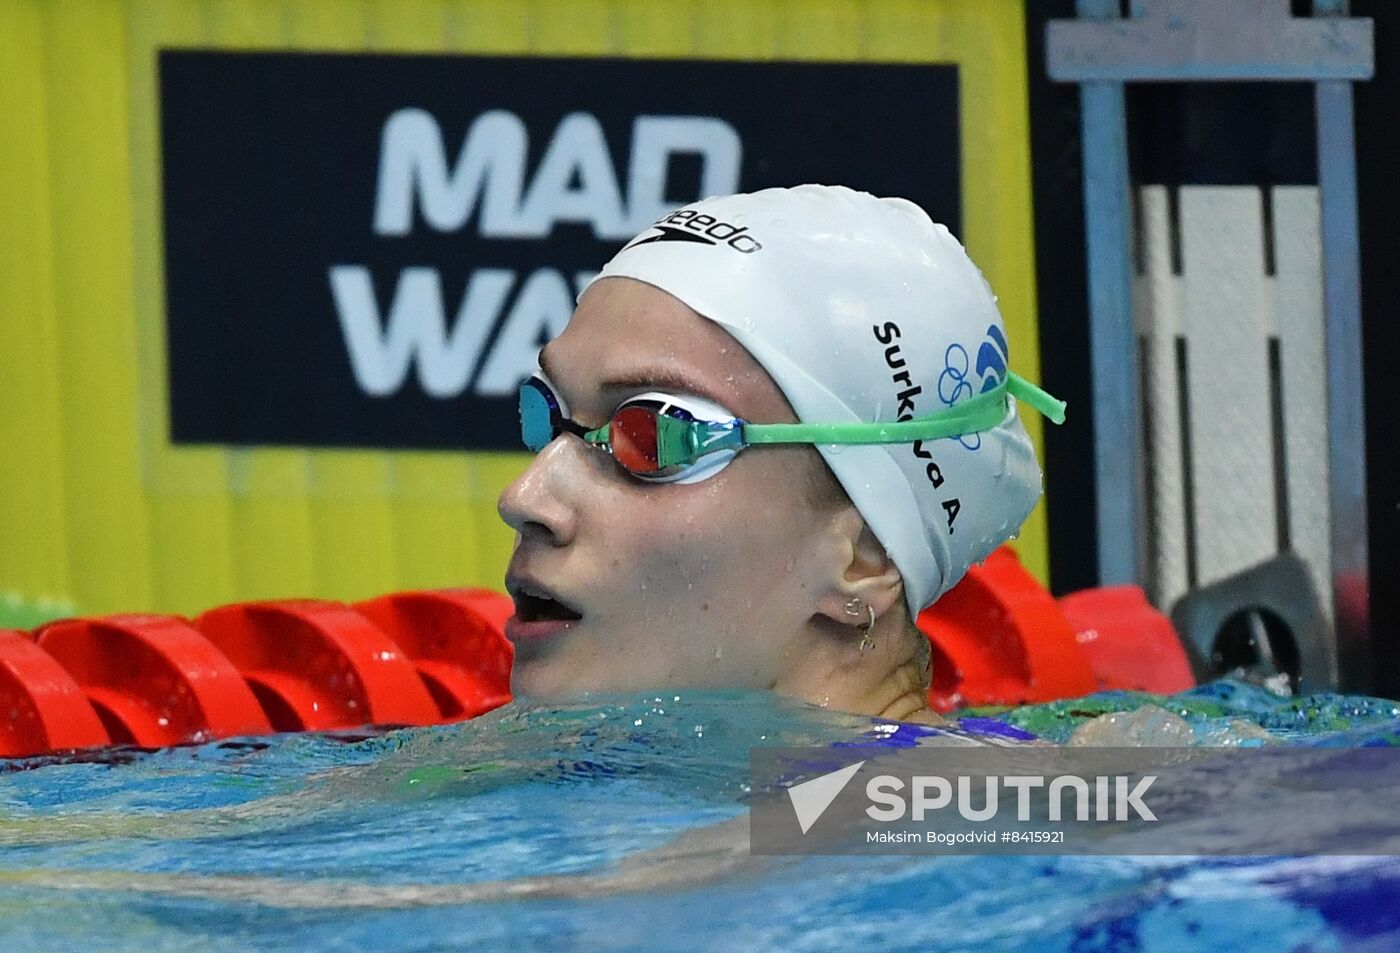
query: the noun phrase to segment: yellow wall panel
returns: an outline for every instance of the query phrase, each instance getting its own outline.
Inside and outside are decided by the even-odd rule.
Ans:
[[[401,51],[443,52],[449,49],[449,36],[450,0],[426,0],[415,7],[411,15],[405,17],[401,0],[372,0],[367,9],[366,36],[366,49],[378,51]]]
[[[615,40],[618,54],[648,57],[672,57],[693,52],[697,22],[697,8],[699,0],[679,0],[669,4],[634,4],[623,10],[615,31]]]
[[[620,5],[606,0],[573,0],[569,2],[554,1],[530,4],[529,31],[529,52],[546,55],[616,55],[619,51],[616,43],[615,16]]]
[[[790,59],[837,60],[852,60],[860,57],[862,44],[862,25],[859,13],[860,5],[854,0],[814,0],[809,5],[777,4],[781,17],[776,24],[774,49],[777,56]]]
[[[1018,371],[1037,376],[1024,32],[1020,0],[143,0],[96,3],[2,0],[0,7],[0,331],[0,398],[8,412],[0,414],[0,590],[72,598],[86,612],[144,609],[189,612],[232,599],[296,595],[356,598],[404,586],[498,585],[513,537],[495,515],[495,497],[525,464],[522,455],[171,446],[169,434],[156,62],[159,48],[285,49],[918,62],[959,63],[965,238],[1001,299]],[[1043,506],[1026,527],[1019,547],[1031,568],[1045,578]]]
[[[460,52],[470,51],[480,54],[517,54],[529,52],[535,47],[532,35],[538,4],[513,0],[481,0],[481,2],[453,3],[448,24],[448,41],[451,48]]]
[[[39,0],[5,5],[0,23],[0,189],[0,591],[17,590],[33,597],[66,595],[71,589],[67,555],[69,544],[64,504],[64,472],[57,330],[52,271],[52,217],[48,197],[49,161],[46,92],[44,78],[44,23]]]
[[[133,246],[127,98],[129,75],[125,43],[127,10],[119,4],[44,3],[44,81],[48,103],[49,202],[52,216],[52,282],[57,322],[64,467],[63,494],[67,519],[71,596],[79,605],[139,607],[153,603],[148,501],[141,478],[136,331],[133,320]]]

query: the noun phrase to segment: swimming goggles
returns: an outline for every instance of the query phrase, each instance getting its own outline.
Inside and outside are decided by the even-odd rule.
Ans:
[[[755,424],[734,416],[720,406],[703,398],[655,393],[643,393],[621,402],[604,425],[592,430],[568,418],[558,395],[542,374],[528,378],[520,387],[519,402],[523,443],[537,453],[562,434],[572,434],[605,451],[632,476],[651,482],[696,482],[714,474],[740,451],[751,446],[789,444],[823,444],[846,445],[896,444],[966,435],[993,429],[1005,420],[1008,395],[1023,401],[1057,424],[1063,422],[1065,404],[1012,372],[1002,383],[976,396],[929,416],[894,422]]]

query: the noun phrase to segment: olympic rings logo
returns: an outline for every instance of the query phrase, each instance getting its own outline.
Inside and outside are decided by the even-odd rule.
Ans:
[[[946,406],[951,407],[979,392],[985,393],[1001,383],[1005,375],[1009,358],[1009,348],[1001,329],[995,325],[989,325],[985,340],[980,345],[975,369],[976,383],[968,377],[973,372],[972,363],[967,349],[957,343],[950,344],[945,351],[945,366],[938,378],[937,390],[940,401]],[[981,447],[981,433],[958,436],[958,441],[969,450],[976,451]]]

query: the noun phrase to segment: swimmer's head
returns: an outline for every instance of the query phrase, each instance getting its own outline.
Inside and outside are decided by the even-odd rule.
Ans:
[[[1013,402],[975,433],[895,444],[763,446],[699,463],[669,483],[634,476],[576,434],[601,428],[628,399],[673,395],[700,412],[724,411],[753,423],[868,424],[959,413],[963,404],[1008,383],[1008,340],[992,292],[957,240],[913,204],[833,187],[806,186],[709,199],[676,211],[626,245],[585,292],[567,330],[542,353],[547,396],[557,396],[559,415],[579,422],[574,432],[551,431],[533,465],[501,498],[502,515],[522,534],[509,578],[519,606],[517,690],[550,693],[617,688],[768,687],[858,710],[858,683],[920,648],[910,620],[1018,529],[1040,493],[1040,471]],[[890,633],[883,649],[851,655],[868,606]]]

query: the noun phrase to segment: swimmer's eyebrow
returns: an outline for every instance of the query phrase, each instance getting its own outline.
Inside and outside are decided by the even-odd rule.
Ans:
[[[731,399],[715,393],[712,389],[702,386],[682,373],[669,368],[659,368],[654,370],[633,372],[622,372],[608,377],[598,383],[599,393],[610,394],[622,391],[668,391],[707,399],[726,407]],[[551,380],[556,380],[546,346],[539,354],[540,367]]]

